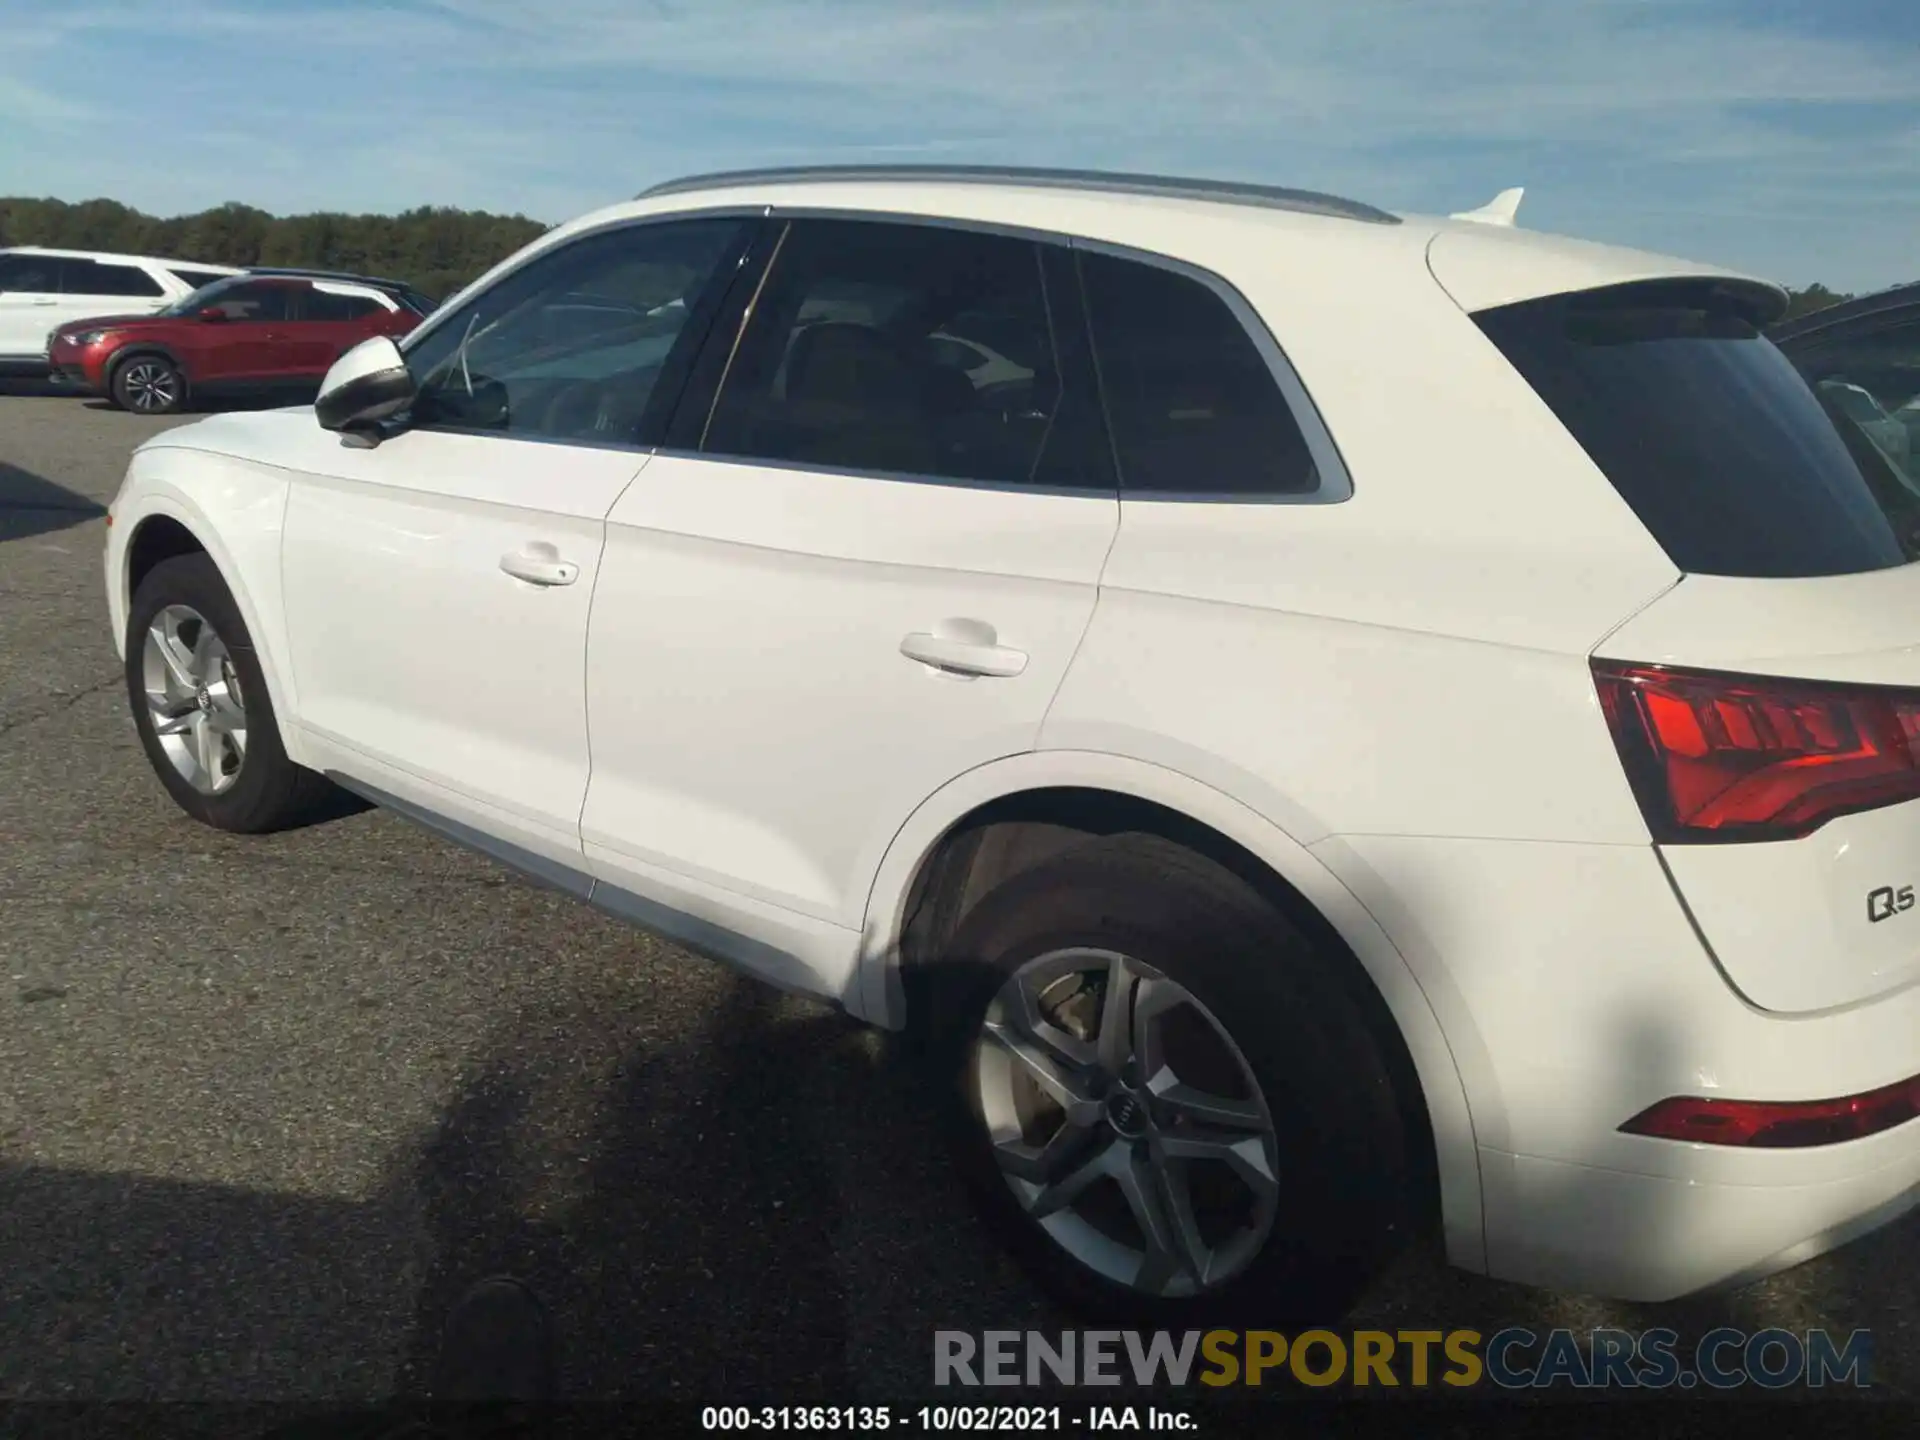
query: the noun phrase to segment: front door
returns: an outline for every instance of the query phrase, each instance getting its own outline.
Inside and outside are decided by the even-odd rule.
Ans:
[[[589,770],[584,653],[608,510],[646,460],[641,423],[689,310],[649,313],[667,300],[699,294],[716,279],[741,222],[715,220],[602,232],[543,251],[422,334],[407,356],[421,387],[407,429],[372,449],[351,448],[301,414],[288,416],[310,439],[286,512],[282,578],[302,734],[324,765],[560,867],[580,868],[578,822]],[[603,304],[598,327],[555,326],[554,312],[587,293]]]
[[[1068,251],[1032,241],[929,224],[796,219],[785,232],[712,408],[675,419],[693,449],[659,453],[613,507],[589,633],[588,714],[595,753],[581,833],[601,898],[657,922],[662,911],[735,930],[731,957],[794,990],[844,993],[872,877],[887,843],[922,800],[971,767],[1029,750],[1088,622],[1118,518]]]

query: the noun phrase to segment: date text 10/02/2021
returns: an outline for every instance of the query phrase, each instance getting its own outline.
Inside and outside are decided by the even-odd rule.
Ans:
[[[702,1409],[702,1429],[713,1431],[883,1432],[897,1428],[915,1433],[969,1432],[1138,1431],[1181,1432],[1199,1428],[1193,1416],[1186,1411],[1150,1405],[1058,1405],[1044,1406],[960,1404],[912,1407],[867,1406],[710,1406]]]

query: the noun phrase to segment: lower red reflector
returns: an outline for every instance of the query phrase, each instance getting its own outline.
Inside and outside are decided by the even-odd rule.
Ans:
[[[1920,1116],[1920,1080],[1920,1076],[1860,1095],[1832,1100],[1801,1102],[1758,1102],[1690,1097],[1671,1098],[1657,1103],[1620,1127],[1627,1133],[1687,1142],[1756,1148],[1800,1148],[1842,1143],[1888,1130]]]

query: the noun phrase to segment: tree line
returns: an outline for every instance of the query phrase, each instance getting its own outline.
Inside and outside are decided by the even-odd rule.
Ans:
[[[235,202],[191,215],[162,219],[104,198],[72,203],[49,199],[0,197],[0,245],[31,245],[153,255],[180,260],[241,266],[296,266],[347,271],[404,280],[436,299],[445,297],[545,231],[548,226],[519,214],[503,215],[445,207],[421,207],[392,216],[321,213],[281,217]],[[1853,297],[1817,283],[1790,292],[1789,317],[1804,314]]]
[[[396,215],[321,213],[281,217],[235,202],[190,215],[160,219],[106,198],[73,203],[50,199],[0,197],[0,246],[32,245],[136,254],[241,267],[280,266],[338,270],[406,281],[436,299],[445,297],[545,231],[549,226],[521,215],[502,215],[444,207],[421,207]]]

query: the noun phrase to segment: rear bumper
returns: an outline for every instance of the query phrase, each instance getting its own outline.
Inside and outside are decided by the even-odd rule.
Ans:
[[[1621,1124],[1662,1099],[1688,1095],[1764,1101],[1813,1101],[1866,1093],[1920,1073],[1920,986],[1826,1014],[1781,1017],[1752,1007],[1725,981],[1694,931],[1651,847],[1342,836],[1313,847],[1391,936],[1429,998],[1456,1059],[1472,1120],[1471,1161],[1480,1172],[1487,1271],[1501,1279],[1638,1301],[1660,1301],[1745,1280],[1797,1263],[1902,1215],[1920,1198],[1920,1120],[1849,1142],[1790,1150],[1694,1144],[1620,1133]],[[1469,1217],[1447,1216],[1450,1233]]]
[[[0,356],[0,378],[46,378],[50,368],[46,355],[36,356]]]
[[[1920,1203],[1920,1121],[1885,1135],[1832,1148],[1846,1154],[1822,1157],[1811,1167],[1790,1151],[1760,1158],[1780,1163],[1758,1167],[1752,1184],[1726,1184],[1584,1167],[1566,1162],[1480,1151],[1490,1272],[1501,1279],[1640,1302],[1658,1302],[1745,1283],[1790,1268],[1900,1219]],[[1832,1159],[1844,1159],[1850,1171],[1816,1180],[1799,1178],[1808,1169],[1827,1170]]]

